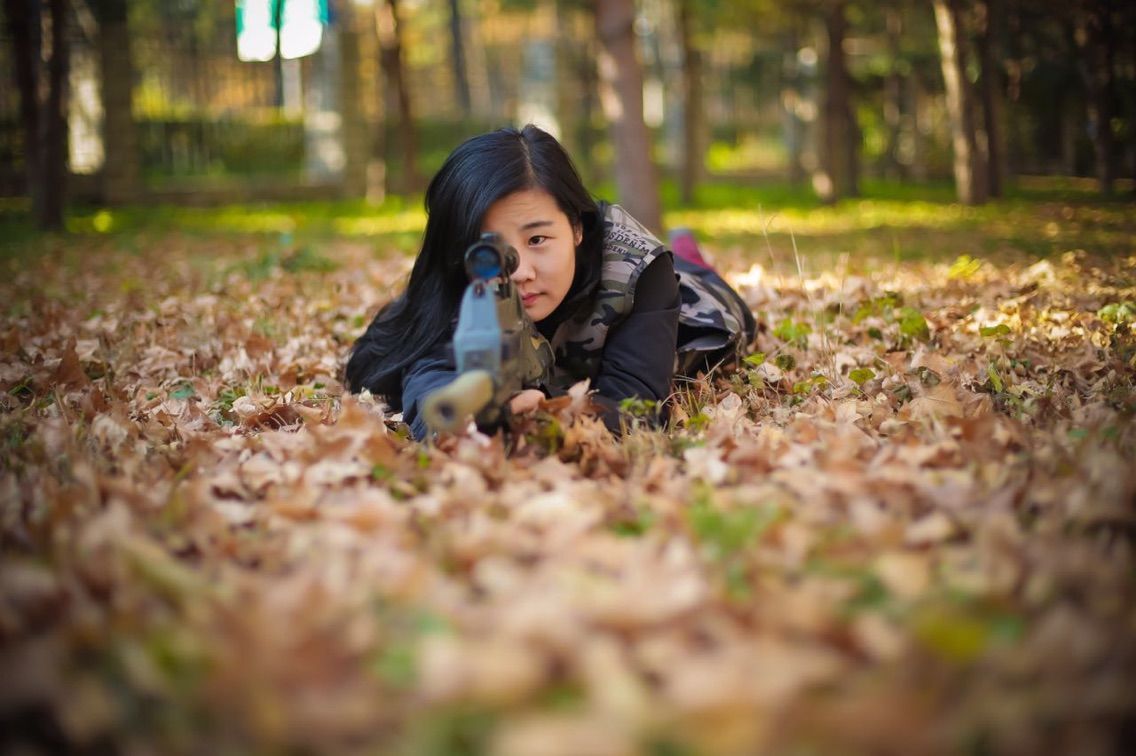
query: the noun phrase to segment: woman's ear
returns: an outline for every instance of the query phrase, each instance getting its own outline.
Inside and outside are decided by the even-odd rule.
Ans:
[[[583,227],[582,223],[578,222],[573,224],[574,242],[575,246],[579,247],[583,240]]]

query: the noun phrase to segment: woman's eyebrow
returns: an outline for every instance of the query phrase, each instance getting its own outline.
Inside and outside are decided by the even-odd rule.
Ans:
[[[523,224],[520,228],[521,231],[553,225],[553,221],[549,220],[536,220]]]

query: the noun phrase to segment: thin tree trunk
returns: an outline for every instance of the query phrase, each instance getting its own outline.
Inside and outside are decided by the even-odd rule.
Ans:
[[[45,230],[62,230],[67,183],[67,83],[69,63],[67,31],[67,0],[50,0],[45,4],[39,0],[5,0],[4,9],[11,39],[16,87],[19,91],[27,188],[32,207],[32,215],[38,227]],[[46,22],[49,46],[45,50],[42,31]]]
[[[1126,29],[1128,33],[1125,37],[1126,50],[1123,54],[1130,60],[1136,60],[1136,13],[1129,7],[1126,15],[1122,17],[1121,29]],[[1129,193],[1132,197],[1136,197],[1136,129],[1129,128],[1127,149],[1130,161],[1128,167],[1131,172],[1129,177],[1132,181]],[[1131,79],[1126,86],[1131,87]]]
[[[826,86],[823,113],[823,136],[820,147],[821,171],[813,182],[822,201],[829,203],[857,194],[857,145],[859,136],[850,107],[850,84],[843,44],[847,32],[846,7],[844,0],[834,0],[828,8],[825,18],[828,53],[825,72]]]
[[[987,198],[985,172],[980,155],[975,132],[972,99],[965,73],[965,54],[957,0],[933,0],[938,33],[943,75],[946,88],[948,110],[951,124],[956,189],[960,202],[970,205],[983,204]]]
[[[571,32],[573,28],[573,7],[567,0],[550,0],[553,6],[552,10],[559,30],[554,43],[554,64],[555,116],[560,128],[560,141],[567,151],[577,162],[584,158],[580,151],[579,126],[581,117],[580,106],[575,87],[577,66],[576,61],[576,43]],[[579,161],[576,168],[580,168]]]
[[[69,73],[69,42],[67,34],[67,0],[49,0],[51,31],[51,56],[48,62],[48,90],[46,98],[44,153],[45,176],[47,183],[44,208],[43,227],[53,229],[62,229],[68,174],[68,137],[67,92]]]
[[[282,48],[282,31],[285,0],[272,0],[273,23],[275,32],[275,53],[273,59],[274,80],[275,84],[274,103],[275,107],[279,109],[283,108],[285,100],[284,87],[285,89],[284,78]]]
[[[598,90],[597,71],[594,62],[596,58],[594,43],[589,43],[575,62],[581,95],[580,113],[578,121],[577,152],[578,167],[594,181],[597,180],[597,170],[593,159],[595,144],[594,124],[596,107],[596,95]]]
[[[102,194],[104,201],[112,204],[129,202],[137,198],[140,178],[137,130],[133,115],[132,95],[135,72],[131,55],[131,43],[126,0],[101,0],[90,4],[98,16],[98,38],[101,73],[101,94],[103,105],[103,140],[105,157],[102,172]]]
[[[1012,0],[1005,4],[1005,57],[1006,75],[1004,132],[1006,137],[1004,141],[1003,164],[1007,175],[1021,174],[1025,168],[1024,152],[1026,145],[1026,138],[1022,128],[1022,120],[1019,115],[1022,106],[1021,100],[1024,66],[1021,41],[1022,35],[1022,25],[1021,10],[1018,3]]]
[[[908,81],[908,89],[912,146],[912,156],[910,172],[911,178],[918,182],[924,182],[928,179],[927,148],[925,134],[925,124],[928,119],[925,114],[926,108],[926,97],[923,80],[917,69],[913,70]]]
[[[902,122],[902,100],[903,78],[900,72],[902,18],[899,7],[888,7],[885,12],[889,59],[889,66],[885,84],[884,120],[887,127],[887,139],[884,157],[884,172],[887,177],[893,179],[902,179],[902,168],[899,158],[899,146]]]
[[[409,90],[402,60],[402,32],[398,4],[398,0],[384,0],[376,5],[376,19],[382,68],[389,90],[393,90],[396,96],[399,141],[401,149],[403,170],[401,192],[407,194],[416,190],[420,184],[417,166],[417,136]],[[387,139],[387,166],[391,164],[392,147]]]
[[[1080,67],[1088,95],[1087,101],[1095,151],[1095,169],[1101,192],[1107,195],[1113,193],[1116,174],[1116,146],[1111,124],[1115,110],[1114,60],[1115,56],[1115,36],[1113,32],[1110,3],[1105,0],[1099,0],[1090,4],[1082,21],[1084,26],[1081,46]]]
[[[1078,97],[1067,92],[1055,100],[1060,114],[1059,119],[1058,166],[1058,172],[1068,176],[1078,175],[1077,142],[1082,129],[1088,117]]]
[[[337,94],[342,118],[340,136],[346,161],[341,174],[341,195],[350,198],[367,196],[370,148],[360,71],[362,40],[362,23],[369,19],[364,15],[361,19],[356,8],[348,5],[340,9],[338,18],[339,90]]]
[[[788,160],[788,180],[794,186],[799,185],[805,177],[805,171],[802,160],[805,144],[805,130],[799,113],[804,94],[804,83],[798,58],[799,39],[794,23],[783,38],[783,45],[781,67],[781,87],[780,102],[782,107],[783,131]]]
[[[682,49],[683,73],[683,146],[680,181],[682,202],[689,204],[693,201],[696,186],[702,181],[704,160],[703,147],[703,109],[701,80],[702,76],[701,53],[694,42],[693,0],[678,0],[678,28]]]
[[[12,51],[14,83],[20,95],[20,114],[22,125],[23,153],[26,187],[31,203],[33,217],[38,220],[43,214],[46,188],[44,180],[42,143],[40,121],[39,80],[42,43],[41,32],[42,27],[40,2],[36,0],[5,0],[4,11]]]
[[[461,0],[450,0],[451,62],[455,88],[463,116],[468,118],[472,111],[470,88],[467,73],[463,33],[463,18],[461,8]]]
[[[614,149],[614,171],[620,201],[629,212],[648,228],[657,233],[662,231],[661,207],[656,169],[651,159],[651,135],[644,121],[643,104],[643,74],[636,52],[633,29],[635,13],[633,0],[595,0],[595,15],[597,35],[601,43],[599,61],[601,105],[609,123]]]
[[[978,3],[979,27],[977,38],[981,74],[980,79],[986,149],[986,179],[990,198],[1003,196],[1004,168],[1001,133],[1002,89],[997,50],[997,22],[1000,11],[997,0],[983,0]]]

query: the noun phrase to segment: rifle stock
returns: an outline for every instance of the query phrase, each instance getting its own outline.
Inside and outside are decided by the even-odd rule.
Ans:
[[[473,370],[460,375],[453,381],[425,398],[422,409],[423,418],[429,427],[438,432],[455,432],[467,418],[478,413],[494,398],[494,382],[491,373],[485,370]]]

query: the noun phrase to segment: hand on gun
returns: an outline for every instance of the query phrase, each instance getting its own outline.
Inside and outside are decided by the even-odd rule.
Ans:
[[[515,415],[520,414],[536,410],[545,397],[542,391],[534,389],[525,389],[514,395],[510,401],[510,412]]]

